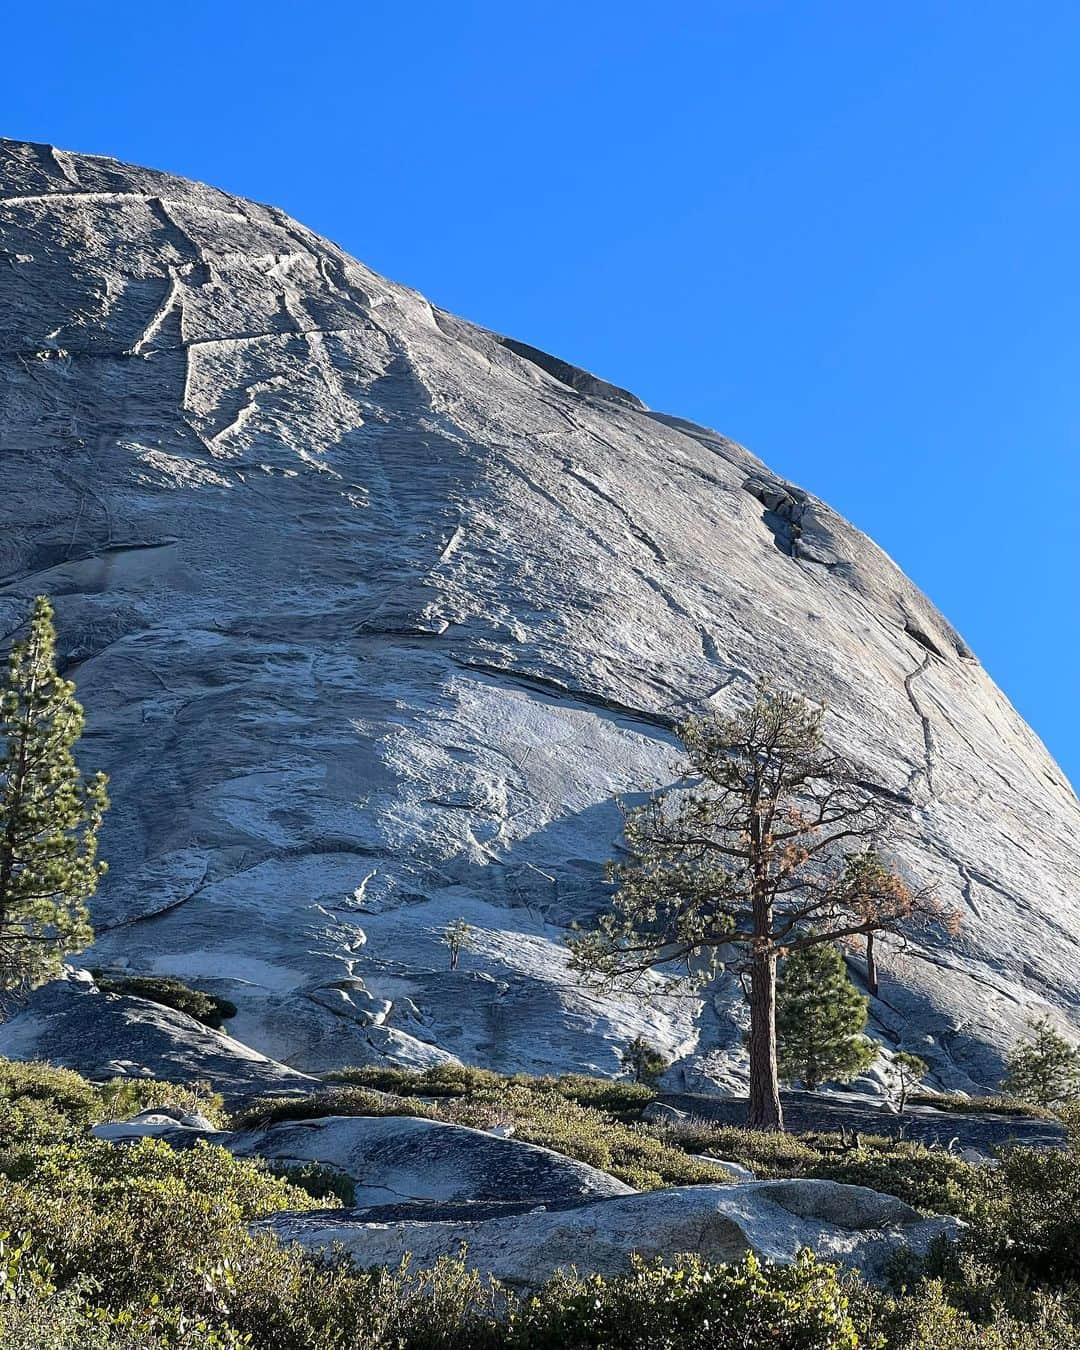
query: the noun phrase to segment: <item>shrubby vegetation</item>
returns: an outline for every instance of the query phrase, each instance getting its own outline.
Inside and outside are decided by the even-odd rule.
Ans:
[[[392,1071],[395,1098],[359,1082],[272,1108],[308,1114],[344,1093],[352,1104],[451,1116],[479,1124],[493,1112],[513,1116],[519,1137],[545,1136],[645,1173],[673,1168],[672,1156],[701,1148],[747,1162],[762,1176],[825,1176],[891,1191],[921,1208],[957,1213],[971,1225],[961,1248],[938,1250],[925,1268],[896,1268],[897,1288],[885,1294],[807,1255],[793,1267],[772,1268],[753,1259],[718,1267],[691,1257],[638,1264],[617,1279],[567,1273],[527,1298],[485,1280],[451,1260],[433,1270],[360,1270],[343,1258],[317,1258],[249,1229],[250,1220],[283,1210],[333,1207],[350,1198],[341,1178],[315,1165],[275,1172],[206,1144],[179,1153],[153,1138],[118,1147],[88,1137],[93,1121],[165,1102],[192,1106],[222,1121],[221,1103],[201,1090],[138,1080],[94,1086],[68,1070],[0,1063],[0,1334],[5,1350],[165,1350],[352,1350],[600,1350],[749,1350],[1075,1350],[1080,1322],[1080,1174],[1076,1154],[1009,1150],[998,1169],[976,1169],[944,1152],[877,1139],[845,1152],[832,1137],[805,1138],[696,1124],[663,1130],[619,1120],[567,1094],[598,1099],[606,1088],[586,1080],[504,1079],[468,1070]],[[246,1111],[271,1109],[272,1098]]]
[[[290,1184],[303,1190],[313,1199],[327,1202],[327,1207],[333,1207],[336,1202],[346,1207],[354,1206],[356,1185],[351,1177],[335,1168],[311,1161],[289,1162],[266,1160],[264,1165],[271,1174],[282,1178]]]
[[[331,1115],[414,1115],[482,1129],[513,1124],[515,1137],[554,1150],[612,1174],[643,1191],[673,1185],[728,1182],[731,1178],[722,1168],[698,1161],[645,1126],[617,1119],[615,1113],[638,1112],[654,1095],[640,1085],[594,1080],[575,1075],[558,1078],[501,1077],[491,1072],[455,1066],[441,1066],[424,1072],[390,1069],[348,1071],[349,1082],[357,1084],[292,1098],[260,1098],[241,1109],[233,1120],[237,1128],[250,1128],[279,1121]],[[387,1085],[379,1089],[362,1083]],[[391,1084],[396,1095],[386,1092]]]
[[[787,1350],[858,1350],[861,1341],[849,1311],[848,1298],[834,1268],[820,1264],[807,1252],[795,1266],[766,1268],[751,1254],[735,1265],[713,1266],[688,1255],[669,1263],[636,1261],[628,1273],[611,1279],[564,1277],[556,1279],[534,1303],[523,1310],[514,1344],[542,1350],[579,1346],[618,1347],[622,1350],[667,1350],[712,1350],[716,1347],[782,1346]]]
[[[500,1090],[505,1086],[521,1086],[540,1091],[552,1091],[571,1101],[619,1116],[636,1118],[642,1108],[655,1099],[655,1090],[648,1084],[591,1077],[583,1074],[538,1077],[522,1074],[507,1076],[487,1070],[449,1062],[423,1071],[394,1067],[345,1068],[326,1075],[327,1081],[352,1084],[399,1095],[437,1098],[460,1097],[483,1090]]]
[[[173,976],[138,975],[131,976],[95,969],[91,972],[99,989],[103,992],[139,997],[182,1012],[215,1029],[221,1029],[224,1022],[237,1014],[236,1005],[224,998],[192,988]]]
[[[206,1084],[196,1083],[185,1085],[145,1079],[122,1078],[95,1085],[73,1071],[32,1062],[24,1063],[0,1059],[0,1148],[35,1143],[62,1143],[83,1136],[91,1125],[107,1120],[121,1119],[156,1106],[170,1105],[204,1115],[214,1125],[224,1126],[226,1118],[221,1097]]]
[[[731,1177],[721,1168],[693,1159],[681,1149],[670,1145],[644,1126],[619,1122],[594,1107],[583,1106],[549,1089],[511,1085],[503,1089],[484,1092],[455,1101],[444,1109],[443,1118],[485,1130],[500,1124],[513,1124],[516,1138],[556,1150],[609,1173],[642,1191],[665,1186],[728,1182]]]
[[[234,1112],[230,1120],[231,1128],[239,1130],[258,1129],[280,1122],[313,1119],[329,1116],[407,1116],[436,1118],[435,1108],[422,1101],[413,1101],[361,1087],[354,1088],[344,1087],[304,1095],[255,1097]]]
[[[960,1093],[946,1093],[917,1090],[909,1093],[908,1102],[912,1105],[929,1106],[938,1110],[966,1114],[970,1113],[1011,1115],[1044,1120],[1058,1120],[1057,1114],[1049,1109],[1010,1095],[971,1096]]]

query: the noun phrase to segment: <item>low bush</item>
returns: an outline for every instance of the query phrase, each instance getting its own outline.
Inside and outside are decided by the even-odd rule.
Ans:
[[[106,1120],[125,1118],[147,1108],[169,1105],[206,1116],[214,1125],[222,1125],[225,1120],[222,1099],[206,1083],[176,1084],[150,1079],[121,1078],[94,1085],[73,1071],[44,1064],[0,1060],[0,1148],[31,1142],[59,1142],[80,1136],[90,1125]]]
[[[806,1177],[863,1186],[894,1195],[921,1210],[970,1218],[979,1214],[985,1171],[943,1150],[928,1148],[920,1144],[873,1136],[861,1139],[858,1149],[843,1145],[838,1135],[797,1136],[716,1125],[700,1120],[663,1127],[664,1138],[692,1152],[727,1158],[751,1168],[759,1179]]]
[[[998,1167],[983,1178],[984,1203],[967,1245],[994,1268],[1038,1289],[1080,1288],[1080,1154],[1075,1148],[1067,1152],[1014,1148],[1002,1151]]]
[[[0,1231],[33,1234],[35,1247],[67,1281],[81,1275],[95,1280],[119,1302],[155,1294],[166,1300],[201,1289],[205,1270],[228,1258],[236,1236],[249,1221],[285,1209],[313,1209],[322,1203],[251,1162],[237,1160],[224,1150],[201,1141],[193,1148],[177,1152],[160,1140],[147,1138],[122,1146],[91,1140],[26,1149],[0,1156]]]
[[[481,1129],[512,1123],[515,1137],[554,1150],[610,1173],[641,1191],[667,1186],[731,1182],[730,1175],[718,1166],[700,1162],[644,1126],[620,1122],[594,1108],[580,1105],[538,1080],[531,1086],[513,1084],[444,1103],[439,1110],[440,1118]]]
[[[1036,1298],[1026,1316],[1016,1317],[999,1303],[990,1303],[982,1317],[975,1319],[959,1308],[941,1280],[922,1279],[911,1292],[891,1296],[849,1278],[847,1282],[852,1317],[860,1332],[859,1346],[872,1350],[1076,1350],[1080,1328],[1058,1298]]]
[[[188,986],[176,977],[151,975],[129,976],[95,969],[91,972],[101,993],[118,994],[142,998],[184,1013],[214,1029],[221,1029],[223,1023],[237,1014],[236,1005],[226,999]]]
[[[617,1347],[621,1350],[736,1350],[766,1345],[772,1350],[858,1350],[861,1343],[835,1268],[820,1264],[807,1252],[796,1264],[785,1267],[766,1267],[750,1254],[739,1264],[715,1266],[688,1255],[669,1264],[636,1260],[628,1273],[608,1279],[564,1277],[553,1282],[520,1311],[510,1340],[516,1350],[563,1350],[568,1347]]]
[[[636,1118],[646,1106],[656,1098],[656,1090],[647,1084],[598,1078],[575,1074],[569,1074],[554,1078],[537,1079],[539,1085],[546,1087],[550,1086],[562,1096],[583,1106],[591,1107],[621,1118]]]
[[[343,1172],[316,1162],[284,1162],[276,1160],[267,1160],[264,1165],[271,1174],[282,1178],[291,1185],[299,1188],[316,1201],[326,1201],[330,1205],[340,1204],[351,1208],[355,1202],[356,1182]]]
[[[101,1301],[95,1283],[80,1276],[62,1290],[54,1283],[55,1267],[25,1238],[13,1240],[10,1235],[0,1233],[0,1341],[7,1350],[243,1350],[252,1344],[250,1337],[240,1336],[228,1327],[213,1328],[205,1319],[190,1317],[178,1308],[163,1306],[158,1300],[114,1309]]]
[[[866,1187],[893,1195],[914,1207],[928,1213],[951,1214],[969,1220],[976,1220],[981,1210],[982,1170],[944,1151],[928,1149],[916,1143],[877,1147],[872,1142],[859,1150],[825,1155],[814,1162],[804,1173],[819,1179]]]
[[[390,1067],[343,1068],[324,1075],[327,1081],[362,1086],[400,1096],[461,1097],[480,1092],[495,1092],[514,1087],[553,1091],[569,1100],[623,1117],[636,1117],[656,1096],[655,1090],[646,1084],[592,1077],[582,1074],[536,1077],[523,1074],[504,1076],[491,1071],[457,1064],[446,1064],[421,1071]]]
[[[914,1091],[907,1098],[908,1104],[926,1106],[942,1111],[956,1113],[1000,1114],[1053,1121],[1059,1118],[1055,1112],[1031,1102],[1004,1095],[982,1096],[967,1096],[961,1093],[940,1093],[924,1091]]]
[[[503,1076],[491,1071],[447,1062],[422,1071],[392,1066],[348,1067],[329,1072],[323,1076],[328,1082],[349,1084],[399,1096],[457,1097],[480,1090],[496,1088],[506,1081]]]
[[[229,1119],[230,1128],[236,1130],[259,1129],[276,1123],[336,1116],[404,1116],[434,1118],[436,1111],[425,1102],[412,1100],[365,1088],[337,1088],[296,1096],[281,1097],[277,1096],[256,1097],[244,1103]]]
[[[116,1078],[96,1086],[100,1104],[98,1120],[121,1120],[142,1111],[162,1107],[172,1107],[187,1113],[197,1113],[207,1118],[212,1125],[223,1129],[228,1119],[222,1097],[205,1081],[180,1084],[156,1079]]]
[[[23,1063],[0,1059],[0,1139],[3,1147],[33,1141],[43,1142],[73,1137],[100,1118],[101,1100],[98,1090],[88,1081],[72,1071],[38,1063]]]

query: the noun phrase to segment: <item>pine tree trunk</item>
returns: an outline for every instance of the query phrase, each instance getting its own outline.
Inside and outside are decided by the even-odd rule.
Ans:
[[[776,956],[774,952],[754,954],[750,975],[750,1031],[749,1044],[750,1066],[750,1102],[748,1124],[751,1128],[775,1131],[783,1131],[783,1118],[779,1092],[775,1013],[776,991]]]
[[[866,973],[868,990],[873,997],[877,997],[879,990],[875,949],[875,935],[872,931],[866,934]]]

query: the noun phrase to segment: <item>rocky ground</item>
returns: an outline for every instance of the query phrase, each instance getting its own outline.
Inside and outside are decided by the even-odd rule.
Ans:
[[[990,1156],[994,1149],[1011,1144],[1038,1147],[1061,1147],[1067,1139],[1065,1128],[1056,1122],[1015,1115],[942,1111],[926,1105],[907,1105],[901,1117],[892,1106],[879,1099],[856,1097],[852,1094],[829,1094],[783,1093],[785,1126],[795,1134],[836,1134],[841,1133],[883,1136]],[[667,1094],[660,1100],[686,1117],[740,1127],[746,1119],[745,1100],[697,1094]]]
[[[261,1223],[266,1230],[318,1252],[342,1247],[362,1265],[396,1265],[408,1255],[421,1268],[463,1252],[469,1266],[516,1286],[540,1284],[561,1266],[610,1275],[627,1268],[631,1253],[667,1257],[693,1251],[712,1261],[738,1261],[748,1249],[772,1261],[789,1262],[805,1247],[876,1279],[899,1250],[923,1254],[934,1240],[959,1233],[957,1220],[924,1215],[896,1198],[863,1187],[818,1180],[736,1181],[726,1185],[682,1186],[640,1193],[613,1177],[547,1149],[491,1133],[435,1121],[395,1117],[325,1117],[286,1122],[255,1131],[223,1132],[197,1120],[185,1125],[161,1110],[147,1112],[129,1122],[96,1126],[91,1133],[119,1144],[150,1134],[186,1149],[202,1138],[244,1158],[261,1158],[292,1166],[317,1162],[356,1183],[355,1197],[349,1208],[282,1213]]]
[[[447,1217],[375,1221],[363,1212],[284,1214],[264,1223],[280,1237],[320,1251],[339,1243],[362,1263],[394,1266],[409,1253],[421,1267],[464,1251],[467,1265],[513,1285],[537,1285],[560,1268],[573,1267],[607,1276],[627,1269],[632,1251],[648,1258],[692,1251],[712,1261],[737,1261],[749,1250],[769,1260],[788,1263],[806,1246],[825,1259],[859,1270],[870,1279],[880,1278],[892,1257],[901,1249],[921,1255],[936,1238],[954,1236],[960,1228],[954,1219],[926,1217],[892,1197],[860,1187],[810,1180],[673,1188],[550,1210],[539,1206],[527,1213],[475,1220]]]

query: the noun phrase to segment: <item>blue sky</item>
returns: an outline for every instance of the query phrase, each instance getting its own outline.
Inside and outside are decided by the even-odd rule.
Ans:
[[[595,370],[657,406],[720,428],[867,529],[947,613],[1074,780],[1080,782],[1080,719],[1076,716],[1080,563],[1080,362],[1080,5],[1044,0],[1029,6],[990,0],[880,5],[838,0],[652,3],[318,3],[60,4],[6,9],[0,133],[164,167],[281,206],[385,274],[419,288],[441,305]]]

